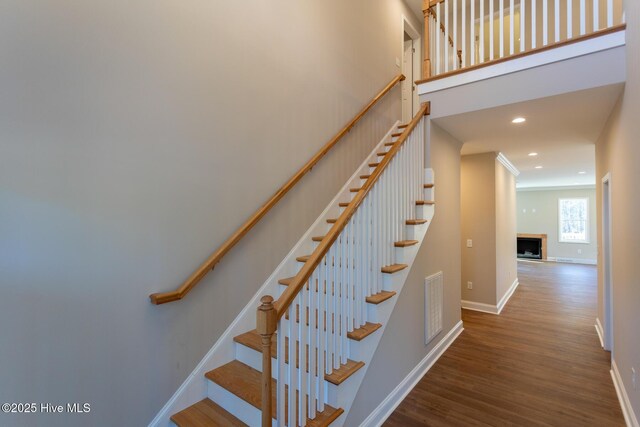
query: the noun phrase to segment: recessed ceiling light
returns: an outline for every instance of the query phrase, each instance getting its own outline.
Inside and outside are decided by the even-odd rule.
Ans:
[[[536,152],[532,152],[527,155],[533,157],[534,157],[538,155],[538,153]]]
[[[578,174],[584,175],[585,173],[586,175],[586,171],[579,171]]]
[[[535,166],[535,169],[541,169],[544,167],[540,166]]]
[[[512,120],[512,123],[517,124],[525,122],[527,120],[523,117],[517,117]]]

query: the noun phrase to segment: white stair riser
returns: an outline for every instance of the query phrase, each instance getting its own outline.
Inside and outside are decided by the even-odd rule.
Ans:
[[[250,426],[257,426],[261,425],[261,411],[239,397],[213,382],[209,381],[208,384],[208,397],[210,399],[242,421]],[[271,424],[275,427],[276,423]]]

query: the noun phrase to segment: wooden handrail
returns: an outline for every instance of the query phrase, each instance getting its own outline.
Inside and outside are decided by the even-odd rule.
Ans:
[[[368,179],[339,217],[334,224],[290,283],[277,301],[273,304],[277,313],[277,319],[281,318],[292,303],[297,295],[305,285],[311,276],[313,272],[320,263],[367,195],[382,173],[423,116],[430,114],[430,105],[427,101],[422,106],[416,115],[404,130],[399,138],[394,144]]]
[[[212,270],[215,266],[235,245],[239,241],[269,212],[271,208],[291,190],[302,178],[308,172],[340,141],[374,105],[398,83],[406,79],[404,75],[400,74],[390,82],[346,125],[328,142],[260,208],[239,228],[210,256],[196,270],[180,287],[173,291],[151,294],[150,299],[152,303],[157,305],[182,299],[208,272]]]

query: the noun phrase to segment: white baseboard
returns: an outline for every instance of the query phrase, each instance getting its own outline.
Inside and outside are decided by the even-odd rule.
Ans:
[[[629,427],[640,427],[638,420],[634,412],[623,382],[614,359],[612,359],[612,365],[611,374],[615,388],[621,407],[626,424]]]
[[[502,297],[497,305],[488,304],[465,300],[461,300],[461,304],[462,308],[470,310],[482,312],[499,315],[508,301],[511,297],[517,288],[520,282],[517,277],[512,284],[503,297]]]
[[[385,421],[402,401],[455,340],[460,334],[464,330],[462,321],[459,321],[425,357],[400,383],[361,424],[360,427],[379,427]]]
[[[600,318],[596,318],[595,328],[600,341],[601,347],[604,348],[603,329],[602,325],[599,319]]]
[[[497,306],[488,304],[465,300],[461,300],[461,305],[463,309],[465,309],[482,312],[493,314],[499,314]]]
[[[519,281],[517,277],[514,280],[514,281],[503,297],[502,297],[498,303],[497,308],[497,314],[500,314],[506,304],[513,294],[517,288],[519,284]]]
[[[584,259],[576,258],[556,257],[548,257],[547,260],[548,261],[552,262],[569,263],[585,264],[590,265],[597,265],[597,260],[595,259]]]

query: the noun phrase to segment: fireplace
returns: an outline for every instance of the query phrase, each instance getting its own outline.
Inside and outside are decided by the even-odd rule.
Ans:
[[[519,233],[517,236],[517,257],[523,259],[534,259],[545,260],[546,258],[547,234],[523,234]]]

